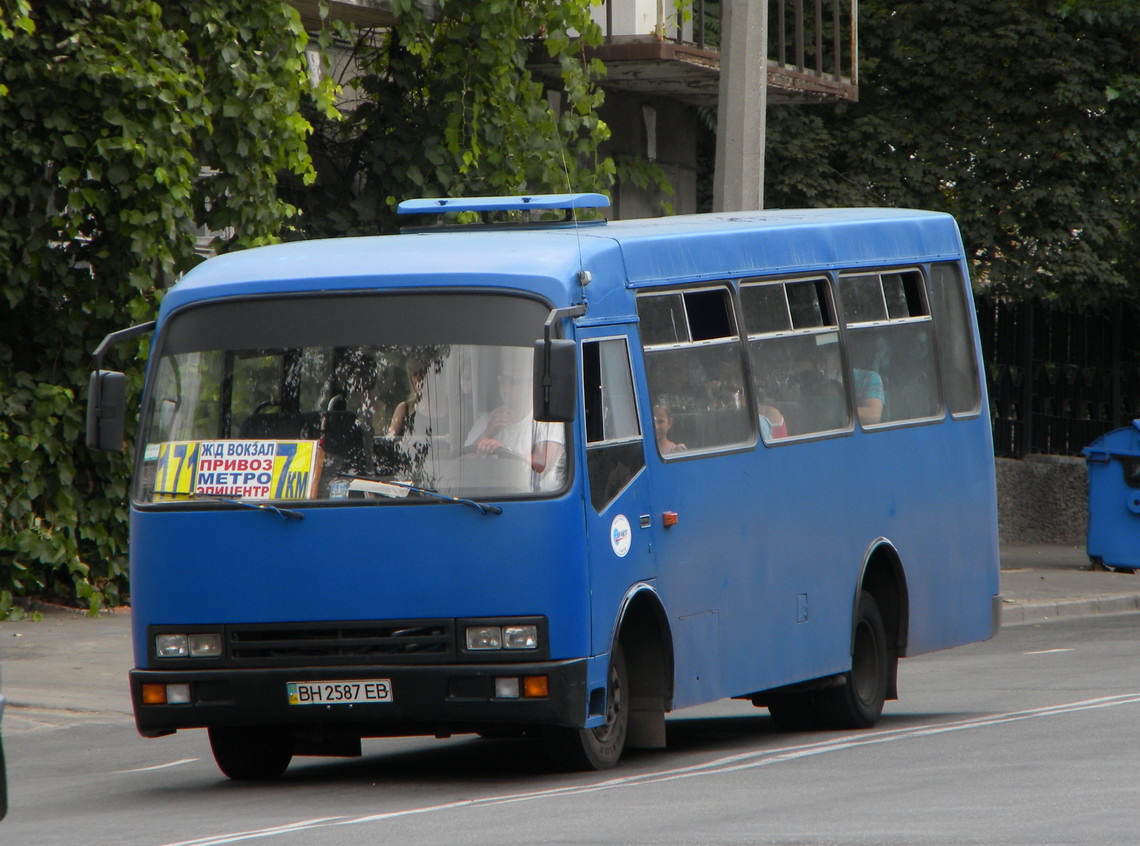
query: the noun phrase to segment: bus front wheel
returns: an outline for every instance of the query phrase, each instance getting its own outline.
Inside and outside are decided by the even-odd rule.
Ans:
[[[624,750],[628,728],[629,713],[628,704],[628,679],[623,650],[619,644],[614,650],[610,661],[607,697],[607,710],[605,724],[593,729],[554,728],[548,738],[548,749],[556,764],[567,770],[598,770],[611,768],[617,764]]]
[[[208,728],[210,744],[216,763],[224,775],[235,780],[268,780],[276,778],[284,773],[293,756],[295,742],[292,732],[282,728],[258,726],[223,726]]]

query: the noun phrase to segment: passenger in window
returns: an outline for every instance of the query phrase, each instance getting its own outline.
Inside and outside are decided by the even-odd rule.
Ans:
[[[899,349],[895,344],[888,344],[887,335],[896,336],[900,327],[891,327],[887,329],[863,329],[852,332],[849,336],[849,348],[853,378],[853,385],[859,422],[864,425],[871,425],[886,421],[886,383],[880,374],[888,373],[895,388],[896,400],[900,398],[898,390],[899,382],[895,379],[897,367],[893,362],[920,363],[926,358],[912,350]],[[897,416],[899,409],[895,408],[892,412]],[[906,336],[904,332],[901,337],[905,342]]]
[[[852,371],[856,410],[861,425],[872,425],[882,421],[886,402],[883,381],[877,371],[853,366]],[[838,345],[829,343],[822,348],[826,351],[825,372],[829,377],[834,376],[838,380],[841,366]]]
[[[498,374],[498,387],[503,403],[492,411],[482,415],[472,428],[464,444],[465,452],[483,457],[515,458],[526,462],[537,477],[537,487],[541,490],[555,490],[561,486],[564,475],[565,456],[564,443],[564,426],[558,423],[536,422],[533,417],[531,372],[519,369]]]
[[[404,434],[406,430],[410,430],[418,408],[423,402],[423,393],[426,374],[426,367],[418,358],[410,357],[405,362],[407,375],[411,385],[411,391],[408,396],[397,404],[388,428],[389,436],[397,437]]]
[[[765,440],[788,438],[787,424],[780,410],[774,406],[767,403],[765,396],[761,395],[758,408],[760,414],[762,435],[766,433]]]
[[[659,450],[663,456],[686,450],[685,444],[673,442],[668,437],[673,424],[671,413],[667,404],[661,403],[654,406],[653,413],[654,428]]]
[[[857,414],[861,425],[871,425],[883,422],[886,402],[884,383],[880,374],[885,364],[889,368],[891,356],[884,337],[876,329],[852,333],[849,349],[852,364],[853,384]]]
[[[845,427],[848,423],[845,394],[837,333],[790,339],[796,347],[788,380],[790,392],[795,401],[794,435],[834,430]]]
[[[853,372],[857,411],[861,425],[870,425],[882,422],[885,405],[885,394],[881,377],[876,371],[854,368]]]
[[[794,343],[800,339],[779,339],[775,341],[754,342],[749,346],[754,377],[754,390],[757,398],[760,417],[761,434],[767,439],[788,438],[791,425],[788,420],[788,414],[794,419],[799,406],[799,390],[793,379],[801,368],[793,355],[799,345]]]
[[[709,409],[722,408],[744,408],[744,395],[741,369],[739,362],[729,359],[725,359],[716,364],[708,382],[708,405]]]

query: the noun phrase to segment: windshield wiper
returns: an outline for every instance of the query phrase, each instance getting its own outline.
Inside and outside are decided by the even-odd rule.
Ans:
[[[272,512],[284,520],[295,519],[300,520],[304,519],[304,514],[296,510],[283,508],[269,503],[259,502],[251,502],[214,495],[202,495],[215,500],[255,510],[262,510]]]
[[[405,491],[419,494],[442,501],[450,503],[461,504],[475,509],[484,515],[492,514],[497,515],[504,511],[500,506],[484,504],[470,499],[453,497],[404,482],[399,482],[381,479],[367,475],[338,473],[338,477],[374,483],[378,485],[391,486]],[[382,489],[370,491],[382,495],[386,495]],[[387,496],[399,496],[388,492]]]
[[[151,491],[155,495],[185,496],[194,499],[209,499],[254,510],[268,511],[275,514],[285,521],[292,519],[302,520],[305,516],[302,512],[277,506],[269,503],[257,502],[252,502],[210,494],[198,494],[193,492],[163,491]]]

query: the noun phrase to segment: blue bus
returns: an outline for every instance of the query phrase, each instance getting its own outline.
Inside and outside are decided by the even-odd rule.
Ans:
[[[621,221],[581,220],[577,210],[607,205],[600,194],[406,201],[407,214],[508,211],[508,223],[426,225],[397,235],[286,243],[209,258],[167,291],[155,322],[112,333],[99,348],[90,387],[88,440],[95,449],[122,449],[124,376],[100,363],[113,342],[154,330],[136,445],[130,552],[134,663],[130,683],[138,730],[146,738],[206,727],[219,769],[236,779],[278,777],[295,755],[360,755],[361,738],[462,733],[532,735],[568,768],[609,768],[627,748],[663,748],[667,712],[724,698],[749,699],[785,727],[870,728],[896,693],[898,659],[993,637],[1000,610],[993,451],[966,263],[956,222],[945,214],[895,209],[768,211]]]

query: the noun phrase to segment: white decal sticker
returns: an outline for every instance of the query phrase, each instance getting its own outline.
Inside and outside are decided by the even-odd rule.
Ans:
[[[610,532],[611,545],[617,557],[625,557],[630,550],[632,541],[631,525],[624,514],[617,514],[611,523]]]

